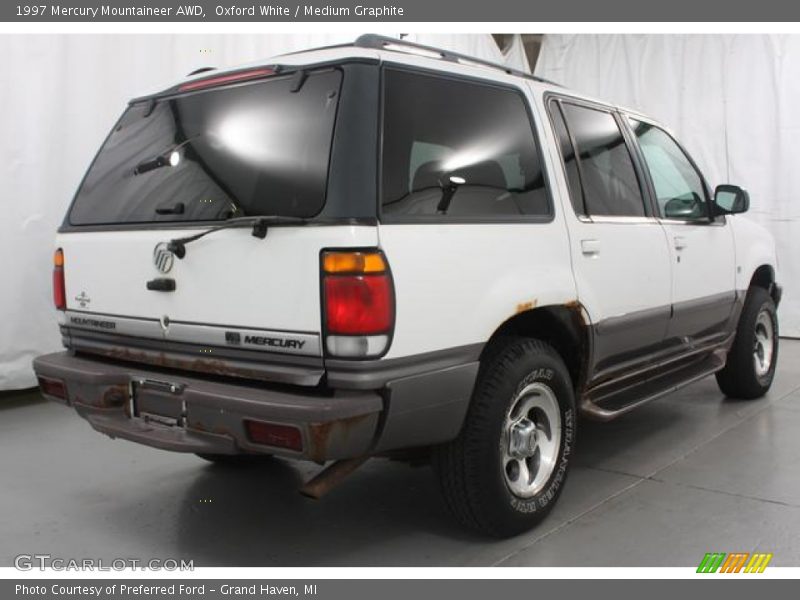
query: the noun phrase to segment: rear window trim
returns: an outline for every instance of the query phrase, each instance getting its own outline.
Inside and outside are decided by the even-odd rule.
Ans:
[[[293,65],[291,70],[278,68],[275,74],[244,81],[202,89],[178,91],[179,84],[164,92],[148,96],[137,97],[128,101],[125,109],[116,120],[103,140],[77,186],[58,232],[137,231],[159,229],[200,229],[220,225],[226,221],[220,219],[187,221],[141,221],[129,223],[110,222],[106,223],[76,224],[71,221],[71,215],[80,191],[105,146],[119,125],[129,108],[134,105],[154,101],[159,101],[251,85],[262,84],[268,80],[290,78],[298,70],[326,72],[328,70],[340,72],[340,83],[339,92],[340,96],[345,84],[346,70],[342,68],[347,62],[364,62],[362,61],[330,61],[312,65]],[[321,225],[332,225],[365,220],[345,218],[329,219],[329,223],[319,218],[325,211],[328,199],[328,191],[331,175],[331,164],[339,112],[338,102],[331,132],[331,141],[328,153],[328,168],[326,179],[324,197],[320,210],[307,218],[312,221],[303,225],[315,224],[318,219]],[[282,224],[273,226],[297,226],[297,224]]]
[[[537,123],[528,98],[523,89],[517,85],[479,77],[410,65],[403,63],[384,61],[380,65],[378,138],[377,173],[376,208],[379,222],[386,225],[403,224],[540,224],[554,222],[556,208],[551,188],[550,173],[542,152],[543,148]],[[393,216],[384,214],[382,205],[384,132],[385,113],[385,74],[388,69],[437,78],[469,83],[511,92],[520,97],[524,107],[535,143],[542,171],[549,211],[547,215],[491,216],[466,216],[450,217],[442,215]]]

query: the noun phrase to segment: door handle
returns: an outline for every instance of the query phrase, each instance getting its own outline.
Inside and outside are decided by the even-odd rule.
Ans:
[[[176,283],[174,279],[168,278],[157,278],[146,282],[146,288],[151,291],[168,292],[172,292],[176,290]]]
[[[686,238],[682,236],[675,236],[674,239],[674,246],[676,250],[681,250],[687,247],[687,245]]]
[[[600,244],[598,240],[592,239],[585,239],[581,241],[581,250],[584,255],[589,256],[597,256],[600,252]]]

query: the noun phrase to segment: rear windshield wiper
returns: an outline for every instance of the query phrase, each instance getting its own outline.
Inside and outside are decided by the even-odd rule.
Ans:
[[[300,217],[274,215],[272,216],[258,216],[233,218],[220,225],[212,227],[194,235],[173,239],[169,241],[167,249],[173,253],[177,258],[182,259],[186,253],[186,245],[214,232],[227,229],[252,227],[252,235],[263,240],[266,236],[269,225],[292,224],[303,224],[308,222],[308,219]]]

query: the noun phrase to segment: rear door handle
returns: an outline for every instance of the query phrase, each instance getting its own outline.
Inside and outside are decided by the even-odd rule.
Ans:
[[[583,254],[587,256],[597,256],[600,252],[600,244],[598,240],[592,239],[581,240],[581,249]]]
[[[681,236],[675,236],[674,239],[674,246],[676,250],[681,250],[687,247],[687,242],[685,237]]]
[[[146,282],[147,289],[153,291],[167,292],[171,292],[175,291],[176,287],[176,283],[174,279],[168,278],[157,278]]]

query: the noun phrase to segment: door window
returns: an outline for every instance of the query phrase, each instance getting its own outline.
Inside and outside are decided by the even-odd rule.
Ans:
[[[645,211],[642,193],[630,153],[622,133],[613,115],[604,110],[575,105],[564,102],[562,106],[568,129],[574,141],[586,213],[591,216],[645,216]]]
[[[664,131],[650,124],[631,119],[629,121],[642,151],[654,188],[661,217],[690,220],[704,219],[708,216],[706,189],[702,178],[687,156],[674,140]]]

